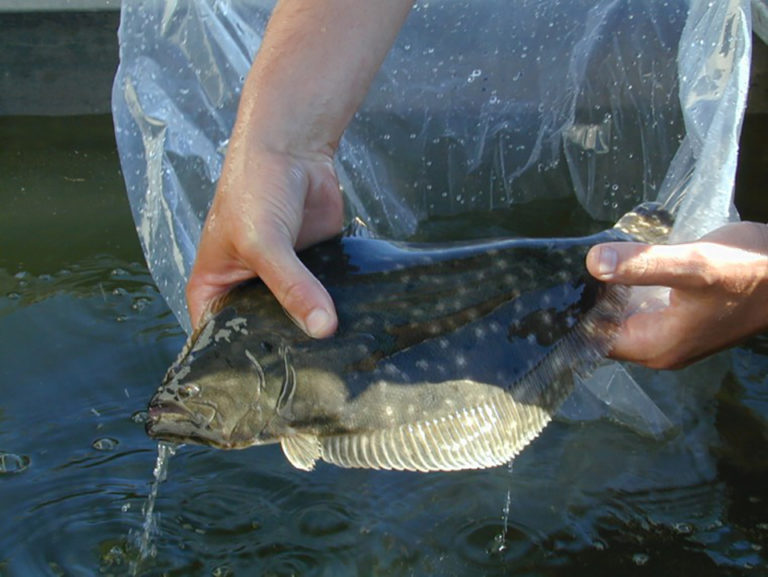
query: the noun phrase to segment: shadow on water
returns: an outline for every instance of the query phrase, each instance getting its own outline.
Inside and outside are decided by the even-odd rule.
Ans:
[[[275,445],[232,453],[184,446],[173,459],[156,501],[156,553],[138,566],[142,575],[590,575],[764,575],[768,557],[768,339],[763,337],[676,374],[631,370],[679,429],[673,439],[652,440],[606,420],[574,422],[559,418],[511,467],[451,474],[415,474],[345,470],[323,465],[311,473],[294,470]],[[0,147],[0,343],[0,486],[3,515],[0,524],[0,575],[128,575],[139,554],[134,537],[142,531],[142,509],[149,493],[157,446],[144,435],[141,412],[185,338],[146,273],[124,197],[108,117],[62,119],[0,119],[0,135],[13,145]],[[559,218],[581,232],[579,216],[567,210]],[[435,222],[427,235],[455,225]],[[47,145],[30,135],[50,134]]]

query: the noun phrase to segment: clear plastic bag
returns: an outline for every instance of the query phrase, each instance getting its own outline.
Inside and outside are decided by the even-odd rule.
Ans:
[[[693,239],[734,216],[731,201],[739,133],[748,83],[750,44],[748,2],[744,1],[584,1],[579,2],[483,0],[461,2],[441,0],[417,3],[364,103],[343,137],[337,161],[350,212],[362,218],[386,237],[405,237],[426,217],[469,210],[488,210],[537,198],[575,195],[592,216],[611,221],[641,200],[661,199],[684,186],[687,190],[674,239]],[[261,39],[271,8],[271,2],[139,0],[123,3],[120,33],[121,61],[114,87],[113,110],[121,160],[137,229],[154,279],[182,325],[189,330],[183,290],[192,264],[203,221],[219,175],[242,84]]]
[[[735,217],[732,196],[739,135],[748,85],[750,53],[750,18],[748,0],[701,1],[603,0],[564,2],[557,0],[433,0],[417,2],[364,102],[342,138],[336,165],[346,196],[349,215],[358,215],[383,237],[402,238],[414,232],[419,222],[432,216],[493,209],[542,198],[575,197],[592,217],[612,221],[642,200],[664,200],[684,190],[673,240],[691,240]],[[254,0],[138,0],[123,3],[120,31],[121,60],[113,91],[113,111],[120,156],[137,229],[153,278],[184,329],[191,329],[183,294],[204,220],[219,176],[242,85],[265,28],[273,3]]]

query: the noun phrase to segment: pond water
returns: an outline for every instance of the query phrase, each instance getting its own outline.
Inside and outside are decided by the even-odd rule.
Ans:
[[[419,575],[767,575],[768,568],[768,339],[760,338],[680,372],[666,373],[629,369],[676,427],[665,439],[654,439],[606,419],[559,418],[508,468],[445,474],[421,474],[344,470],[322,465],[312,473],[292,469],[275,445],[230,453],[187,445],[170,460],[167,480],[158,487],[150,558],[138,559],[144,507],[151,488],[158,446],[143,433],[142,412],[185,337],[155,288],[143,262],[125,198],[108,117],[60,119],[0,119],[0,405],[0,575],[268,575],[272,576]]]

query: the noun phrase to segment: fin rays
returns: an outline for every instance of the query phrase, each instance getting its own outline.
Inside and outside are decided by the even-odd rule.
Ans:
[[[461,409],[447,416],[352,435],[338,435],[319,438],[321,459],[341,467],[427,471],[444,471],[493,467],[509,462],[542,431],[573,388],[572,371],[585,376],[608,354],[618,329],[628,296],[628,288],[621,286],[607,287],[600,301],[571,332],[535,367],[514,386],[515,395],[502,389],[478,405]]]
[[[459,411],[447,417],[404,425],[395,428],[354,435],[324,437],[320,439],[323,460],[344,467],[422,471],[442,471],[494,467],[510,461],[528,444],[549,421],[551,416],[540,407],[519,405],[508,393],[500,391],[493,398],[478,406]],[[525,414],[525,419],[514,419]]]

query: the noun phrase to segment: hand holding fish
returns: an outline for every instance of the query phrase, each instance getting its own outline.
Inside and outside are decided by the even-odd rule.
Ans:
[[[342,202],[332,158],[344,128],[363,99],[374,76],[411,7],[412,0],[389,2],[370,0],[353,3],[337,0],[281,0],[275,8],[259,51],[246,80],[219,185],[201,237],[197,258],[186,290],[192,325],[198,326],[206,306],[236,284],[252,276],[261,277],[287,311],[307,333],[314,337],[328,337],[335,329],[337,321],[333,303],[322,285],[305,269],[293,251],[340,233],[342,222]]]
[[[607,282],[644,286],[658,285],[670,288],[669,305],[659,310],[633,313],[622,325],[612,352],[614,358],[637,362],[653,368],[680,368],[768,328],[768,226],[753,222],[731,223],[694,242],[676,245],[647,245],[632,243],[613,243],[598,245],[588,254],[587,265],[592,275]]]
[[[207,304],[236,284],[256,275],[260,277],[304,330],[314,336],[326,336],[335,330],[335,313],[331,298],[318,280],[305,268],[296,255],[294,247],[303,248],[337,234],[342,227],[342,200],[331,158],[320,154],[313,158],[298,158],[288,154],[254,149],[246,142],[233,142],[215,198],[207,219],[195,263],[187,289],[190,316],[197,326]]]

